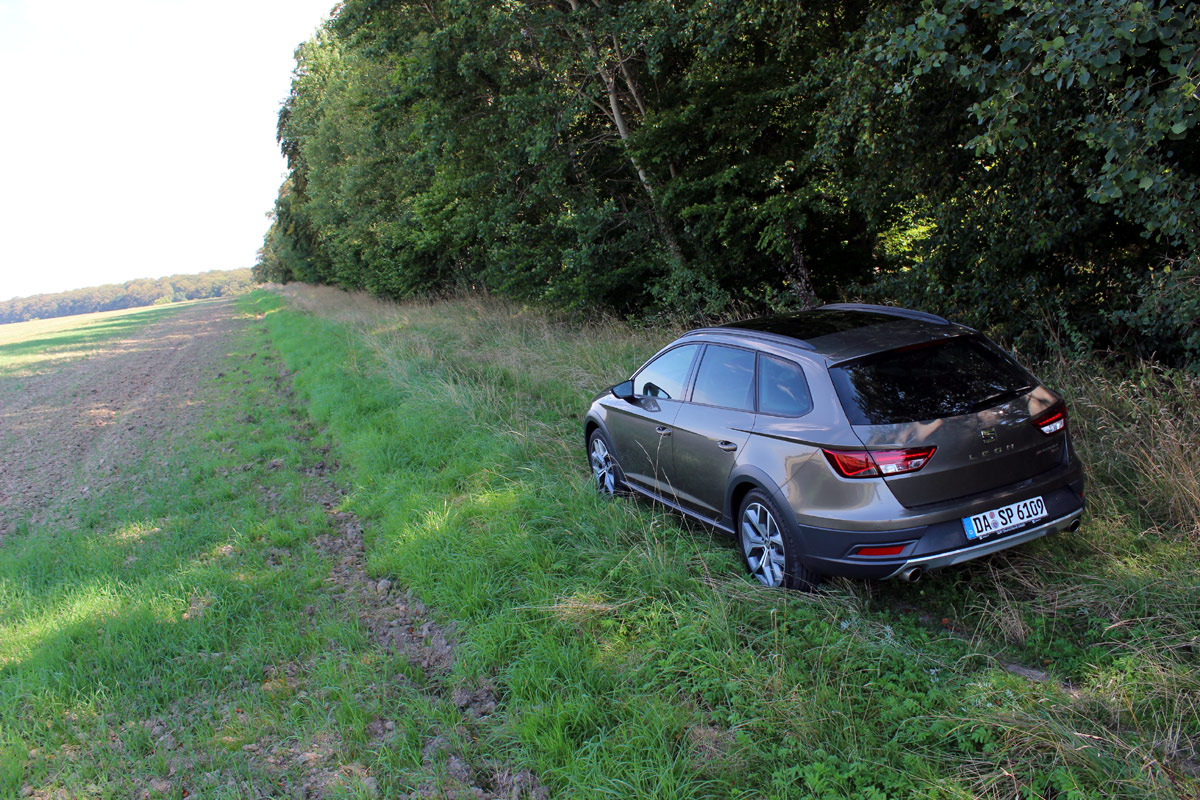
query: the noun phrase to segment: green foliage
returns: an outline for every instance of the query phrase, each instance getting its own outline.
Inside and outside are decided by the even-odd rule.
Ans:
[[[850,295],[942,311],[1038,351],[1052,333],[1089,348],[1116,346],[1200,366],[1200,332],[1192,309],[1200,267],[1200,109],[1197,97],[1200,14],[1192,4],[1114,0],[852,0],[798,7],[794,2],[627,0],[478,3],[348,0],[315,38],[299,47],[292,91],[280,116],[279,139],[291,167],[262,250],[258,276],[328,283],[396,298],[471,286],[566,308],[705,315],[795,308]]]
[[[830,296],[842,281],[866,275],[873,260],[866,226],[836,189],[799,164],[813,109],[794,83],[817,53],[838,43],[847,23],[836,10],[797,20],[792,3],[776,2],[752,11],[745,4],[597,3],[381,3],[356,0],[343,5],[326,30],[300,48],[293,88],[280,120],[280,140],[293,170],[277,201],[275,222],[265,241],[260,275],[325,282],[396,297],[468,285],[572,308],[608,307],[625,312],[666,308],[691,314],[718,312],[734,301],[757,303],[790,295],[793,303],[811,303],[813,287]]]
[[[881,222],[897,204],[913,205],[934,223],[913,264],[901,262],[891,278],[865,291],[949,312],[1034,347],[1049,327],[1075,335],[1085,344],[1132,346],[1200,365],[1193,304],[1200,246],[1200,102],[1197,97],[1200,16],[1193,4],[1082,0],[1018,3],[1011,0],[927,0],[914,4],[895,4],[875,14],[859,33],[858,45],[826,65],[832,91],[818,154],[849,181],[851,195]],[[1174,285],[1191,290],[1172,294],[1161,290],[1168,267],[1176,274]]]
[[[250,268],[234,270],[215,270],[189,275],[175,275],[157,279],[139,279],[120,284],[111,284],[53,294],[42,294],[0,302],[0,324],[132,308],[223,296],[240,292],[248,289],[253,280]]]

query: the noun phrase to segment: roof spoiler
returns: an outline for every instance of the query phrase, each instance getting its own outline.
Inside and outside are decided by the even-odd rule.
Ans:
[[[821,310],[837,310],[871,312],[896,316],[943,325],[950,325],[949,321],[942,317],[929,313],[899,307],[857,303],[837,303],[821,306]]]

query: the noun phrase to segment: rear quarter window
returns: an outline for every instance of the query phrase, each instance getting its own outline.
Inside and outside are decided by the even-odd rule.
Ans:
[[[793,417],[802,416],[812,410],[811,394],[802,369],[798,364],[769,356],[760,355],[758,365],[758,412],[772,415]]]

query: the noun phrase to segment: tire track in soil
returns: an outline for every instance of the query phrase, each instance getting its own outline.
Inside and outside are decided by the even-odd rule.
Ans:
[[[48,517],[72,513],[70,500],[97,495],[118,482],[144,479],[126,467],[147,452],[168,460],[176,433],[195,423],[214,379],[222,377],[233,338],[248,322],[236,314],[232,298],[191,305],[120,340],[105,342],[97,352],[21,377],[21,390],[0,394],[0,544],[21,518],[40,524]],[[363,525],[355,515],[338,510],[345,491],[335,485],[339,465],[313,442],[312,424],[306,423],[299,429],[314,463],[304,469],[306,501],[322,506],[329,528],[311,541],[332,563],[326,586],[332,607],[365,630],[372,645],[386,655],[399,655],[424,675],[418,691],[430,702],[453,704],[461,718],[451,731],[438,731],[423,744],[417,787],[402,799],[457,798],[464,800],[546,800],[549,794],[532,772],[481,758],[467,750],[498,710],[492,686],[449,686],[454,659],[454,636],[413,593],[367,575]],[[183,700],[152,720],[114,722],[120,729],[141,724],[163,752],[171,753],[169,776],[127,775],[119,783],[126,796],[141,798],[182,788],[181,782],[249,790],[260,796],[277,796],[284,785],[292,798],[324,798],[356,785],[371,796],[379,796],[378,783],[361,764],[343,762],[344,742],[334,733],[262,738],[242,750],[274,783],[255,788],[230,776],[203,772],[207,759],[177,757],[173,730],[184,713]],[[303,664],[290,664],[268,671],[264,683],[302,684]],[[395,732],[391,722],[375,718],[367,727],[371,748],[385,748]],[[281,365],[274,382],[280,406],[296,408],[290,373]],[[279,502],[273,491],[260,487],[265,512]],[[203,700],[204,707],[227,705],[220,689]],[[40,799],[56,796],[26,784],[21,795]]]
[[[472,742],[497,712],[497,700],[492,685],[449,686],[456,651],[453,630],[437,621],[434,613],[410,591],[394,585],[390,579],[373,580],[367,573],[364,526],[355,514],[339,510],[346,491],[336,484],[340,466],[325,449],[312,441],[311,427],[305,426],[303,435],[317,462],[301,469],[306,479],[305,500],[323,507],[329,529],[311,542],[332,564],[326,580],[331,607],[342,610],[348,621],[358,622],[373,646],[387,655],[398,655],[422,673],[423,681],[415,689],[431,703],[450,701],[461,716],[453,731],[435,733],[422,747],[421,781],[413,792],[395,796],[404,800],[443,798],[454,800],[547,800],[549,793],[534,773],[476,756],[454,744]],[[269,772],[282,778],[289,773],[291,797],[298,799],[326,797],[340,785],[357,783],[371,796],[378,796],[378,781],[359,764],[337,764],[338,741],[261,741],[251,752]],[[373,747],[385,747],[395,728],[389,720],[373,719],[366,728]],[[281,364],[275,383],[284,404],[292,397],[291,374]],[[267,488],[260,487],[267,505],[272,501]]]
[[[173,432],[188,426],[203,407],[203,393],[223,362],[231,335],[245,324],[235,313],[232,297],[184,306],[166,319],[151,323],[126,338],[102,343],[98,351],[73,361],[55,362],[50,369],[21,377],[21,390],[0,393],[0,545],[21,519],[28,518],[35,524],[45,522],[48,514],[62,500],[95,495],[121,479],[124,466],[144,452],[169,451]]]

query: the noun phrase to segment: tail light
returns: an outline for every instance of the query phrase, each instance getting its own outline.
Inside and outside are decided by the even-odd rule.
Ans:
[[[1066,405],[1060,402],[1032,420],[1033,424],[1044,434],[1048,436],[1057,433],[1065,428],[1067,420]]]
[[[860,451],[850,451],[823,449],[823,453],[829,462],[840,475],[847,478],[863,478],[896,475],[918,471],[927,463],[937,448],[934,446],[918,448]]]

